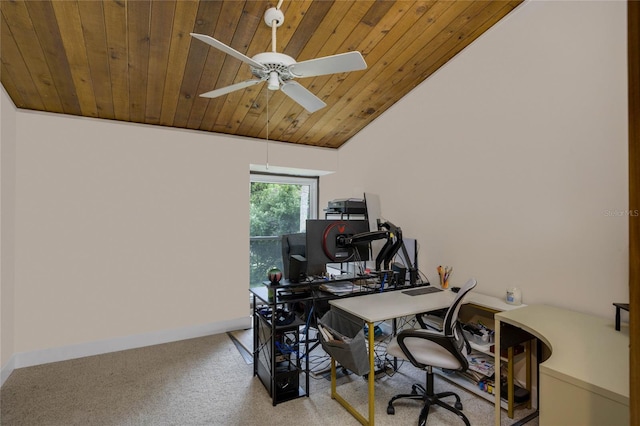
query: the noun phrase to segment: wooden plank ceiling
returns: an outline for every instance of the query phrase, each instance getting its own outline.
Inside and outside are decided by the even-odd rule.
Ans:
[[[361,52],[368,65],[366,70],[296,80],[327,103],[326,107],[311,114],[279,91],[269,91],[264,83],[215,99],[201,98],[199,94],[252,78],[248,65],[190,37],[190,32],[210,35],[248,56],[271,50],[271,29],[263,20],[265,9],[276,6],[276,1],[134,0],[1,0],[1,83],[18,108],[220,133],[309,145],[338,148],[523,1],[476,1],[433,0],[429,1],[361,1],[285,0],[281,7],[286,21],[277,31],[277,50],[299,61],[356,50]]]

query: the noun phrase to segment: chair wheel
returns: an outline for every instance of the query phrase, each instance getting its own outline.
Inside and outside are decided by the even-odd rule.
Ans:
[[[394,415],[395,413],[395,409],[390,403],[387,408],[387,414],[390,415]]]
[[[415,385],[413,385],[412,388],[411,394],[413,395],[417,395],[418,394],[417,389]]]
[[[454,407],[458,410],[462,410],[463,408],[463,406],[461,402],[457,401],[454,405]]]

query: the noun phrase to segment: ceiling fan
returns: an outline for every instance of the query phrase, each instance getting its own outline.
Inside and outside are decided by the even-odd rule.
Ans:
[[[359,51],[355,51],[298,62],[288,55],[276,52],[276,29],[284,23],[284,15],[280,8],[283,0],[279,0],[277,7],[267,9],[264,16],[265,23],[272,28],[272,52],[259,53],[251,58],[241,53],[227,45],[207,35],[191,33],[193,37],[248,64],[255,78],[201,94],[200,97],[214,98],[266,81],[270,90],[280,90],[310,113],[314,112],[326,106],[324,102],[293,79],[297,78],[312,77],[323,75],[367,69],[367,65]]]

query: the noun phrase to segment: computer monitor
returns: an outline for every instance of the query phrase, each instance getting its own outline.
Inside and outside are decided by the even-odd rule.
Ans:
[[[344,244],[344,239],[351,236],[369,231],[369,223],[365,220],[346,220],[308,219],[306,223],[306,248],[307,276],[316,276],[324,274],[328,263],[337,263],[365,261],[369,259],[369,243],[363,243],[355,245]]]
[[[306,270],[300,270],[301,265],[299,261],[300,257],[305,258],[306,256],[306,233],[296,233],[294,234],[286,234],[281,236],[283,270],[284,277],[292,282],[298,282],[303,279],[306,273]],[[298,262],[291,269],[292,255],[294,258],[293,262]],[[295,272],[291,270],[295,268]]]

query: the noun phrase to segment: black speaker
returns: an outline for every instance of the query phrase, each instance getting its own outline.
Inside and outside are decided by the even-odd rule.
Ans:
[[[306,274],[307,264],[306,258],[300,255],[291,255],[289,259],[289,276],[286,278],[293,283],[297,283],[306,278]]]

